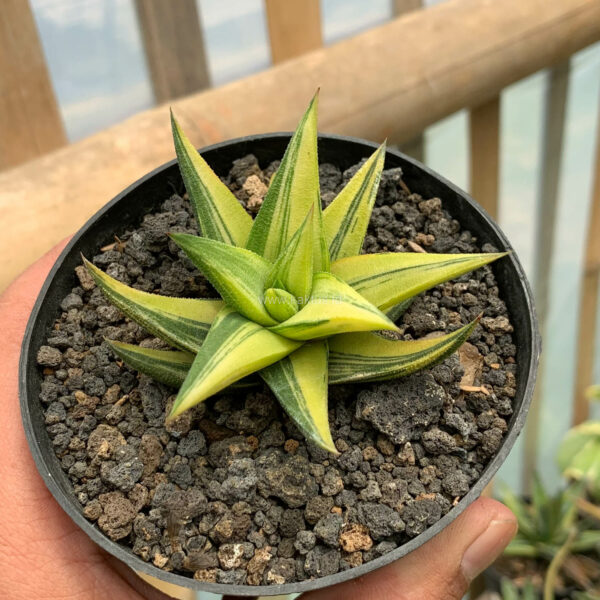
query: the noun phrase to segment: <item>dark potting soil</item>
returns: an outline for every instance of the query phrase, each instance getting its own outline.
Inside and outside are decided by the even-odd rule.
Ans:
[[[420,295],[398,322],[406,340],[453,330],[484,313],[469,342],[445,362],[407,378],[384,383],[330,387],[330,425],[340,455],[336,458],[303,439],[267,388],[224,394],[206,401],[166,426],[165,418],[176,392],[124,366],[104,343],[105,338],[157,348],[166,347],[112,307],[81,265],[76,270],[77,284],[61,303],[62,311],[37,358],[44,375],[41,394],[49,436],[85,514],[108,537],[132,548],[137,555],[161,568],[218,583],[279,584],[324,576],[357,566],[393,550],[437,522],[470,489],[501,444],[515,393],[515,351],[511,327],[490,266]],[[98,252],[92,261],[112,276],[136,288],[167,295],[199,297],[215,296],[214,290],[166,235],[170,231],[198,233],[188,200],[174,194],[132,231],[115,231],[120,240]],[[491,252],[497,250],[466,231],[444,211],[441,199],[411,194],[402,181],[400,168],[384,172],[363,251]],[[262,171],[253,155],[236,161],[225,181],[252,215],[257,212],[276,163]],[[343,172],[329,163],[320,166],[323,203],[327,205],[358,167]]]

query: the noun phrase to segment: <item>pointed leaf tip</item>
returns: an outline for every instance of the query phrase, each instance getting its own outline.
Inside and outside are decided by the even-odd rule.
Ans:
[[[387,311],[396,305],[434,286],[474,270],[505,256],[508,253],[451,254],[419,253],[404,252],[398,253],[365,254],[341,259],[331,264],[331,272],[346,282],[369,301],[383,311]]]
[[[254,221],[248,240],[247,247],[251,250],[271,261],[275,262],[304,220],[311,206],[315,206],[315,212],[321,213],[317,148],[317,115],[318,95],[314,96],[288,145],[280,166],[272,180],[260,210]],[[328,268],[328,257],[323,253],[324,247],[320,243],[320,236],[315,235],[314,240],[314,269],[319,270]],[[320,218],[315,218],[315,227],[320,226]]]
[[[331,436],[328,413],[327,341],[308,342],[280,361],[262,370],[260,374],[276,396],[282,406],[306,438],[311,440],[322,448],[335,455],[339,454]]]
[[[223,306],[223,302],[219,300],[179,298],[144,292],[128,286],[105,273],[83,257],[84,264],[95,282],[112,304],[151,333],[180,349],[194,352],[198,350],[214,319]]]
[[[252,219],[233,194],[201,156],[182,130],[171,109],[171,120],[174,144],[182,177],[200,227],[202,234],[206,237],[229,244],[242,247],[246,244],[252,225]]]
[[[313,276],[313,232],[314,206],[311,206],[304,220],[271,269],[266,282],[266,287],[279,287],[288,291],[297,298],[307,299],[310,295]]]
[[[131,367],[140,372],[145,374],[162,383],[178,389],[185,379],[195,355],[185,352],[152,349],[107,339],[106,342],[116,355]]]
[[[380,381],[405,376],[438,362],[455,352],[470,336],[478,321],[476,320],[449,334],[434,338],[413,341],[389,340],[371,333],[357,333],[337,335],[329,339],[330,354],[329,365],[329,379],[332,384],[363,381]]]
[[[356,173],[323,213],[323,224],[331,259],[333,261],[346,257],[360,254],[375,201],[384,164],[386,146],[385,141],[369,158]]]

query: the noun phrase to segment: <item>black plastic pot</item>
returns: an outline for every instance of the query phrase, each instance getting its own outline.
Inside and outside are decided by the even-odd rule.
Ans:
[[[22,348],[20,367],[20,401],[25,431],[39,471],[56,500],[78,525],[101,547],[134,569],[171,583],[194,589],[223,594],[253,596],[298,593],[331,585],[358,577],[398,559],[422,545],[448,525],[471,503],[475,500],[506,458],[523,426],[533,391],[541,345],[531,293],[524,271],[515,253],[494,264],[494,271],[513,324],[517,351],[517,392],[508,432],[497,454],[487,466],[481,478],[449,513],[422,534],[390,553],[356,568],[318,579],[276,586],[227,585],[206,583],[156,568],[132,553],[130,549],[112,541],[84,517],[71,485],[55,455],[46,430],[40,398],[41,373],[36,364],[36,354],[53,322],[60,313],[60,302],[76,283],[73,269],[81,263],[80,252],[91,257],[105,244],[112,242],[114,234],[138,226],[144,214],[155,210],[176,189],[183,189],[177,163],[171,161],[143,177],[116,197],[90,219],[71,240],[52,269],[38,297],[28,324]],[[387,150],[386,168],[402,167],[405,181],[409,188],[427,198],[440,197],[446,209],[483,243],[488,242],[503,250],[511,250],[510,244],[496,223],[465,193],[423,165],[396,151]],[[290,136],[287,132],[246,137],[218,144],[202,149],[202,154],[218,173],[226,174],[234,160],[252,152],[263,166],[282,157]],[[319,159],[346,169],[372,153],[377,145],[358,139],[328,135],[319,137]]]

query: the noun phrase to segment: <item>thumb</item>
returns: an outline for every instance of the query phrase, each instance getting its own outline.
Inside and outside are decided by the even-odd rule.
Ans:
[[[518,530],[516,519],[510,510],[497,501],[487,498],[480,498],[469,507],[451,524],[427,543],[398,561],[365,576],[333,587],[304,594],[301,600],[379,600],[383,598],[391,600],[460,600],[466,592],[471,581],[498,557]]]

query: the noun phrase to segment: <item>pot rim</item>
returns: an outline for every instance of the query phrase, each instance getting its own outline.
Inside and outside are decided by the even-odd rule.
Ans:
[[[46,456],[39,443],[33,426],[27,391],[27,376],[29,369],[38,367],[28,361],[31,351],[32,335],[51,283],[60,269],[65,258],[86,234],[91,225],[104,217],[109,210],[145,182],[173,166],[178,160],[168,161],[135,181],[95,213],[75,234],[63,250],[50,271],[39,293],[27,324],[22,344],[19,366],[19,394],[22,419],[28,443],[39,472],[54,498],[75,523],[98,545],[133,569],[167,582],[197,591],[236,596],[260,596],[299,593],[326,587],[357,578],[397,560],[421,546],[443,530],[477,498],[496,473],[510,451],[522,429],[533,394],[541,348],[541,341],[531,289],[523,268],[510,243],[497,224],[471,196],[425,165],[398,151],[388,148],[385,155],[398,158],[424,173],[427,177],[434,178],[464,200],[494,231],[509,255],[503,259],[511,261],[526,306],[531,336],[528,365],[523,365],[523,371],[529,375],[524,390],[522,403],[512,418],[507,432],[498,451],[486,466],[481,476],[458,503],[445,515],[422,533],[387,554],[359,566],[327,576],[279,585],[235,585],[203,582],[183,575],[165,571],[142,559],[129,549],[105,536],[98,527],[84,517],[77,500],[66,496],[48,466],[49,462],[58,461],[55,455]],[[291,138],[292,132],[275,132],[239,137],[200,148],[200,153],[226,151],[231,147],[243,143],[265,142]],[[321,133],[318,142],[330,140],[362,146],[374,151],[379,144],[355,137]]]

